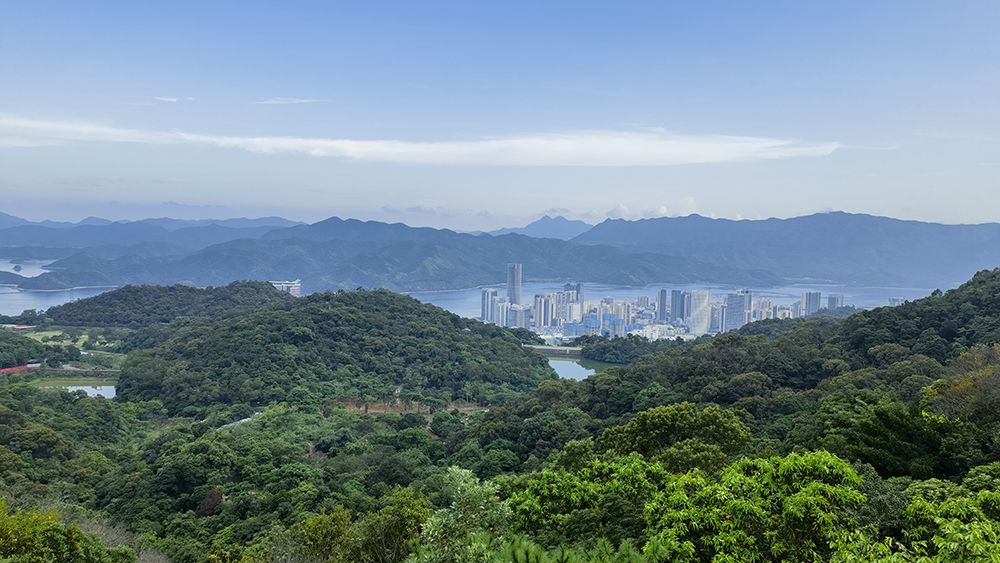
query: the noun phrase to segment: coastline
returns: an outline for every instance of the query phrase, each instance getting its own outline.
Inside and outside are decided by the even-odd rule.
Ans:
[[[95,286],[80,286],[68,288],[52,289],[23,289],[15,286],[19,292],[32,293],[50,293],[68,291],[92,289],[105,289],[103,288],[114,289],[120,287],[116,285],[97,285]]]

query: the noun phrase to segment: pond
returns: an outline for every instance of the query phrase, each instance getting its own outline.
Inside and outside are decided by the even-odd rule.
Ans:
[[[112,378],[80,377],[47,377],[37,379],[31,382],[32,386],[42,388],[64,388],[71,392],[81,390],[91,397],[101,396],[110,399],[115,397],[116,393],[116,379]]]
[[[608,368],[619,365],[584,359],[571,359],[555,358],[549,357],[549,363],[561,378],[577,380],[581,380],[600,372]]]

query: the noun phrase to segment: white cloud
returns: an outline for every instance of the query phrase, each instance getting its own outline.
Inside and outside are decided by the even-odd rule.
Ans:
[[[375,161],[416,164],[527,166],[664,166],[686,164],[711,163],[828,155],[840,146],[836,142],[806,144],[770,138],[605,131],[586,131],[557,134],[540,134],[468,141],[420,142],[392,140],[363,140],[285,137],[241,137],[137,130],[80,122],[46,121],[0,115],[0,143],[9,146],[33,146],[71,142],[124,142],[154,144],[181,143],[202,144],[266,154],[287,153],[344,158],[359,161]]]
[[[291,104],[312,103],[323,102],[328,100],[316,99],[304,99],[280,97],[275,97],[267,100],[252,102],[258,104],[270,105],[279,104]]]
[[[669,215],[667,207],[661,205],[647,212],[642,215],[646,218],[657,218],[666,217]]]
[[[692,197],[687,197],[680,200],[678,208],[678,215],[683,216],[689,215],[697,211],[697,205],[695,199]]]
[[[622,204],[617,205],[617,206],[606,213],[606,217],[613,219],[627,219],[630,217],[630,213],[627,207]]]
[[[162,102],[178,102],[178,98],[166,97],[155,97],[152,99]]]

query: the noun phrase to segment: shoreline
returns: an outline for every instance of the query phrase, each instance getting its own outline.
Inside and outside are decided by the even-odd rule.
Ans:
[[[19,292],[32,293],[48,293],[79,290],[94,289],[102,289],[106,288],[111,289],[115,289],[119,287],[115,285],[98,285],[96,286],[80,286],[68,288],[54,289],[24,289],[15,286]]]

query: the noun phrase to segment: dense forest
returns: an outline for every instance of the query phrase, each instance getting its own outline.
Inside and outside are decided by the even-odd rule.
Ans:
[[[486,404],[533,389],[544,380],[557,378],[544,356],[520,345],[526,331],[513,331],[465,319],[408,297],[381,290],[319,293],[265,308],[249,315],[230,318],[207,324],[174,323],[165,342],[151,350],[134,352],[124,364],[117,390],[123,400],[162,400],[172,414],[186,408],[225,404],[265,405],[275,401],[315,407],[321,399],[386,403],[397,396],[402,400],[446,405],[456,398]]]
[[[211,317],[223,314],[232,315],[251,312],[266,304],[293,300],[294,296],[276,289],[271,283],[255,281],[241,281],[218,287],[210,287],[203,289],[181,285],[165,286],[131,285],[84,300],[51,307],[46,313],[47,321],[53,324],[69,326],[142,328],[157,323],[168,323],[178,317]]]
[[[65,544],[88,550],[93,561],[201,562],[594,562],[839,561],[915,562],[1000,561],[1000,274],[984,270],[959,288],[895,307],[859,312],[849,317],[760,322],[709,340],[651,351],[627,339],[585,343],[640,360],[578,381],[553,379],[544,361],[519,345],[531,337],[468,320],[385,291],[324,293],[206,320],[176,319],[126,360],[115,401],[30,386],[29,374],[7,375],[0,386],[0,489],[9,509],[0,525],[0,556],[42,561],[87,559],[30,558],[1,531],[30,520],[58,532],[31,554]],[[377,414],[335,398],[393,395],[402,384],[401,398]],[[4,335],[3,350],[33,349],[22,335]]]

